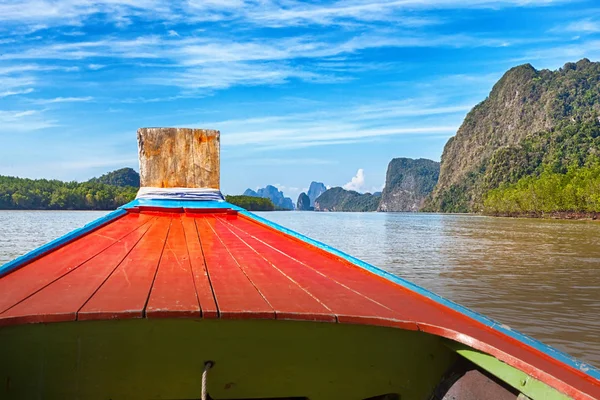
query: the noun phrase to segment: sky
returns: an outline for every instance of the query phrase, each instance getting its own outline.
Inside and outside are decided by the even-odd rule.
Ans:
[[[387,165],[393,157],[427,158],[439,161],[446,141],[453,136],[470,108],[486,98],[492,86],[508,68],[529,62],[537,69],[556,69],[568,62],[586,57],[593,61],[600,60],[600,4],[593,0],[371,0],[307,1],[285,0],[199,0],[177,1],[145,0],[0,0],[0,175],[81,181],[127,165],[138,170],[136,132],[139,127],[166,126],[217,129],[221,131],[221,190],[229,195],[274,184],[294,200],[313,180],[366,193],[383,189]]]

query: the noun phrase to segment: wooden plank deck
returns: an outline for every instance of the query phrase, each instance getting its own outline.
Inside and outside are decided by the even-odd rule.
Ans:
[[[592,377],[463,314],[385,279],[347,261],[244,216],[222,213],[141,211],[131,213],[16,270],[0,279],[0,326],[28,323],[44,323],[72,320],[147,318],[195,318],[284,319],[377,325],[422,331],[453,339],[488,353],[548,383],[566,390],[574,388],[600,399],[600,383]]]

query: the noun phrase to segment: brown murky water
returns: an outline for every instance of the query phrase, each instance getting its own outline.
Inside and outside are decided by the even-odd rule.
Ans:
[[[521,331],[593,365],[600,366],[600,222],[566,221],[492,218],[462,215],[351,213],[273,212],[260,214],[266,218],[326,243],[420,285],[441,295]],[[0,211],[0,264],[101,216],[103,212],[28,212]]]

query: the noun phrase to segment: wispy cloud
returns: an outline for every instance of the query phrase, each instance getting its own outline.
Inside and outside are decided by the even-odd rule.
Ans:
[[[2,131],[0,131],[0,135],[10,134],[14,132],[23,132],[39,130],[57,126],[57,121],[45,118],[42,112],[38,110],[8,111],[4,111],[0,110],[0,126],[2,127]]]
[[[562,31],[583,34],[597,33],[600,32],[600,21],[587,18],[586,19],[576,20],[560,26],[551,31],[556,32]]]
[[[255,166],[262,166],[285,165],[330,165],[339,163],[335,160],[330,159],[310,158],[250,158],[244,157],[243,162],[244,165]]]
[[[5,97],[17,95],[28,94],[33,92],[35,90],[32,88],[26,88],[28,89],[18,90],[12,90],[1,92],[0,93],[0,98]]]
[[[514,62],[531,62],[537,60],[543,60],[547,64],[557,67],[561,66],[566,61],[576,61],[585,57],[592,59],[600,58],[600,40],[583,40],[562,45],[546,47],[542,49],[536,49],[525,52],[524,56],[511,60]]]
[[[48,99],[37,99],[33,101],[34,103],[39,104],[52,104],[61,103],[84,102],[88,102],[93,100],[94,98],[90,96],[85,96],[87,97],[59,97]]]
[[[124,166],[137,166],[138,162],[137,158],[133,157],[127,158],[101,157],[103,158],[90,158],[60,162],[54,165],[56,167],[69,170],[87,169],[98,168],[120,168]]]
[[[400,101],[376,102],[313,112],[264,117],[256,117],[244,119],[194,123],[193,126],[209,126],[222,130],[222,141],[224,148],[242,147],[248,151],[264,151],[348,144],[371,141],[387,137],[402,135],[444,135],[448,137],[455,133],[464,115],[470,106],[466,105],[442,107],[431,98],[415,98]],[[454,123],[443,126],[440,121]]]
[[[104,38],[96,41],[73,41],[66,43],[29,44],[5,52],[1,58],[14,62],[52,60],[56,62],[66,62],[95,60],[86,64],[86,68],[94,70],[102,68],[96,61],[102,59],[116,59],[123,65],[139,66],[139,60],[153,61],[143,70],[136,70],[138,83],[175,87],[188,90],[205,91],[224,89],[235,86],[266,85],[281,84],[294,80],[322,83],[333,83],[351,80],[356,74],[368,71],[385,70],[391,68],[390,64],[364,61],[357,55],[370,49],[416,47],[447,48],[478,47],[501,47],[509,45],[517,40],[477,37],[462,34],[444,35],[421,35],[405,32],[396,35],[385,35],[378,33],[368,33],[333,39],[326,36],[317,37],[309,36],[246,39],[242,38],[183,37],[169,36],[144,36],[131,39]],[[44,67],[29,64],[32,71],[42,71]],[[56,68],[77,70],[77,66]]]
[[[211,64],[259,61],[280,61],[296,59],[322,59],[351,54],[361,50],[391,47],[445,47],[450,48],[473,47],[504,47],[521,40],[458,34],[438,34],[420,35],[409,32],[396,32],[396,36],[371,33],[351,36],[333,40],[325,36],[319,37],[302,36],[298,37],[240,39],[236,38],[213,38],[201,37],[187,38],[152,36],[142,36],[132,39],[118,39],[109,37],[101,40],[46,44],[26,45],[12,51],[8,50],[1,56],[5,60],[78,60],[92,58],[105,58],[167,60],[179,66],[193,66]],[[333,66],[338,68],[344,60],[338,58]]]
[[[303,25],[341,25],[346,26],[377,22],[391,22],[406,26],[423,26],[437,23],[436,18],[420,15],[414,11],[438,9],[467,9],[480,8],[535,7],[546,6],[567,1],[553,0],[474,0],[459,2],[448,0],[339,0],[326,5],[295,0],[192,0],[184,2],[173,2],[166,0],[97,0],[93,1],[65,0],[58,2],[47,0],[9,0],[0,4],[0,21],[23,24],[35,27],[60,26],[81,26],[87,19],[99,16],[119,26],[128,26],[133,18],[149,20],[164,20],[172,22],[190,21],[194,22],[240,21],[261,26],[276,27],[285,27]]]

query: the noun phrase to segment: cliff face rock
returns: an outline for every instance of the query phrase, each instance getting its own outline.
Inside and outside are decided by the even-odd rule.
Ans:
[[[557,71],[537,70],[528,64],[510,69],[494,86],[488,98],[476,106],[469,112],[456,135],[447,142],[442,155],[439,181],[426,205],[427,210],[453,212],[481,211],[482,199],[486,192],[504,183],[513,183],[524,176],[539,174],[544,166],[560,172],[568,162],[583,163],[586,157],[598,152],[593,135],[583,136],[582,131],[595,129],[600,111],[600,64],[584,59],[576,63],[568,63]]]
[[[440,168],[440,163],[426,159],[395,158],[389,163],[387,171],[385,187],[381,195],[381,200],[378,207],[378,211],[388,212],[397,211],[405,211],[416,212],[422,207],[426,197],[432,192],[438,180]]]
[[[322,183],[313,181],[310,185],[308,192],[308,196],[310,200],[310,206],[313,207],[316,199],[327,190],[326,186]]]
[[[306,193],[302,192],[299,196],[297,202],[296,209],[300,211],[309,211],[314,209],[314,207],[311,207],[311,204],[309,196]]]
[[[249,196],[267,198],[271,200],[276,207],[290,210],[294,209],[293,201],[289,198],[284,196],[283,192],[280,191],[275,187],[271,185],[267,185],[265,188],[261,188],[256,191],[248,189],[242,195]]]
[[[380,196],[375,196],[369,193],[362,194],[355,191],[349,191],[340,187],[336,187],[327,190],[316,199],[314,207],[315,211],[334,211],[355,212],[376,211],[381,198]]]

